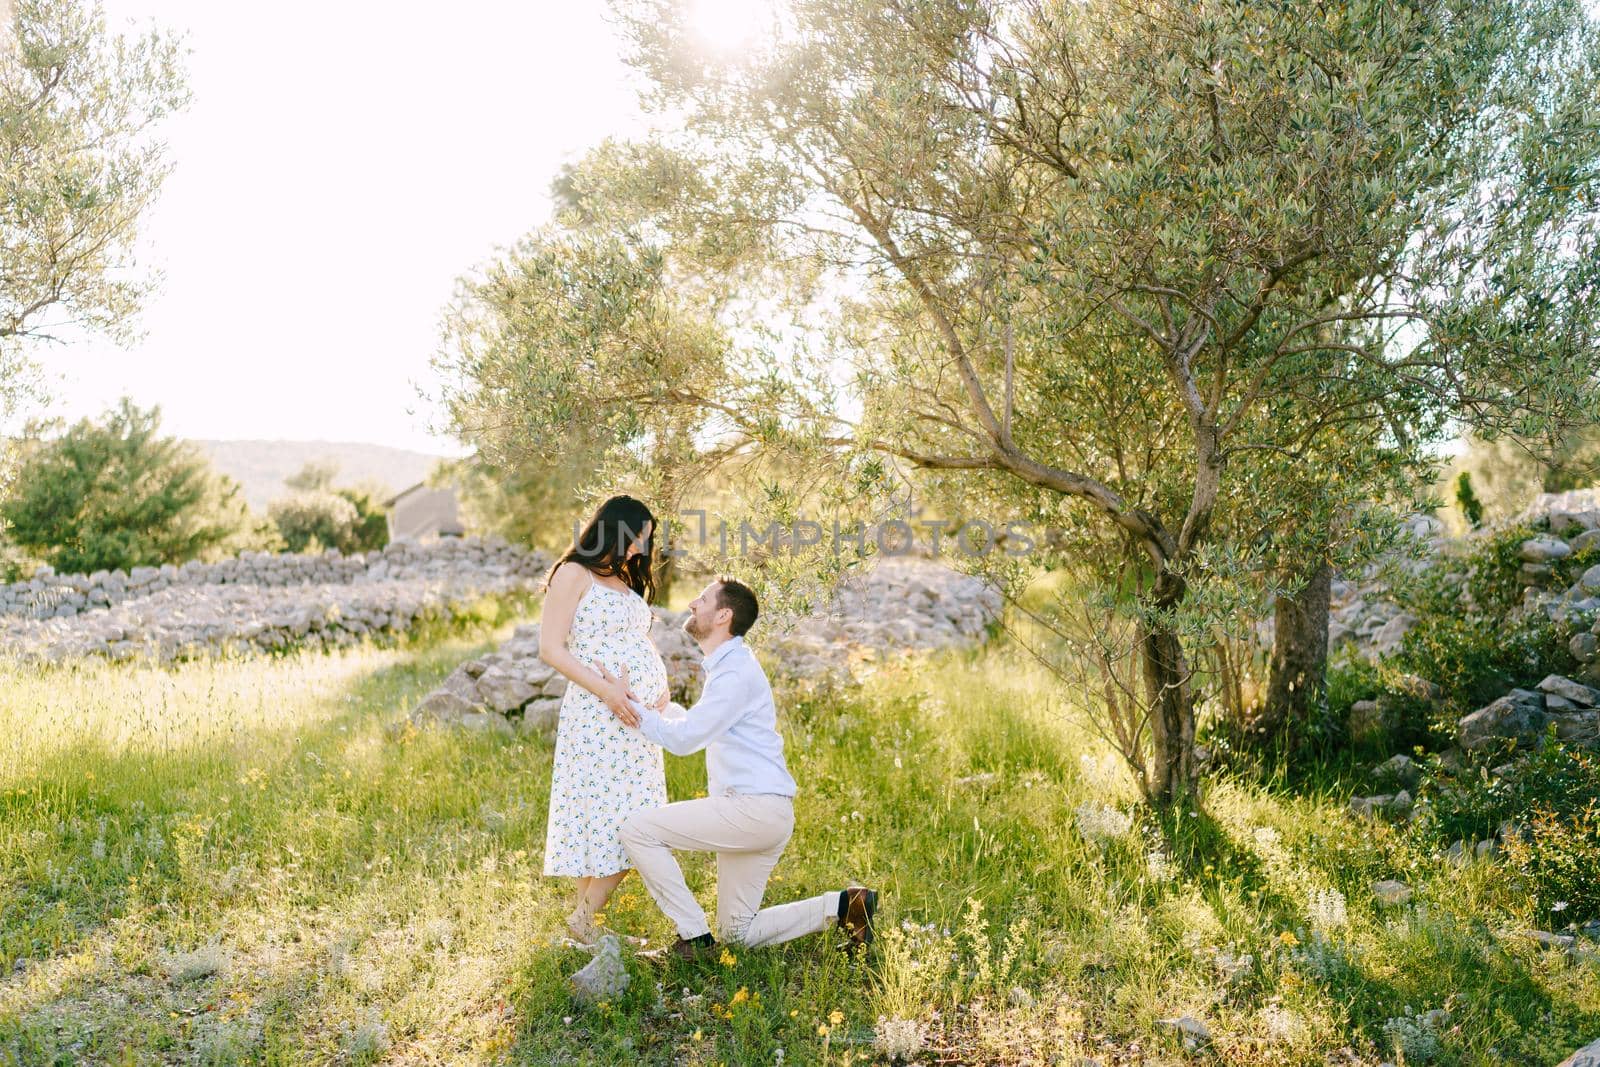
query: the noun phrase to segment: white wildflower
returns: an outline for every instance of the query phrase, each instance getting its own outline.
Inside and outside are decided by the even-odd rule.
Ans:
[[[192,952],[177,953],[167,956],[166,969],[170,980],[177,983],[188,982],[211,976],[223,970],[227,960],[219,945],[212,943],[201,946]]]
[[[1086,753],[1080,755],[1080,772],[1085,783],[1097,794],[1115,793],[1120,791],[1125,779],[1123,767],[1116,757],[1110,754],[1105,754],[1097,758]]]
[[[1278,1004],[1270,1004],[1262,1013],[1262,1021],[1267,1034],[1272,1040],[1287,1044],[1296,1044],[1305,1034],[1305,1022],[1294,1012]]]
[[[1398,1054],[1408,1063],[1425,1063],[1435,1058],[1442,1049],[1437,1030],[1443,1015],[1438,1012],[1427,1012],[1420,1015],[1412,1015],[1408,1007],[1407,1014],[1387,1020],[1383,1026],[1384,1033],[1389,1038]]]
[[[1171,859],[1161,849],[1151,849],[1146,856],[1146,866],[1148,875],[1152,881],[1164,882],[1169,880],[1175,876],[1176,869]]]
[[[1125,835],[1132,827],[1132,815],[1110,806],[1091,802],[1079,806],[1076,811],[1077,826],[1080,833],[1090,840],[1107,840]]]
[[[1347,925],[1348,920],[1346,899],[1338,889],[1317,889],[1312,891],[1308,910],[1310,919],[1314,928],[1325,932],[1340,929]]]
[[[877,1051],[891,1060],[909,1061],[924,1049],[924,1032],[922,1023],[913,1019],[888,1018],[880,1016],[875,1025],[874,1046]]]

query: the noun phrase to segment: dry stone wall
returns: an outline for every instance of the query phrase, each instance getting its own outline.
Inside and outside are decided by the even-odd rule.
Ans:
[[[355,643],[365,634],[392,634],[409,630],[424,618],[449,618],[457,605],[488,595],[532,594],[551,563],[550,556],[496,539],[462,538],[423,543],[395,542],[380,552],[343,556],[335,550],[320,556],[250,553],[218,562],[73,575],[37,574],[31,581],[0,587],[0,651],[20,658],[56,661],[95,654],[123,660],[147,655],[161,661],[211,654],[230,648],[280,649],[305,645],[339,646]]]
[[[925,558],[887,558],[839,589],[829,609],[784,626],[760,622],[750,638],[782,677],[834,684],[852,679],[864,664],[892,655],[976,643],[984,639],[1003,606],[995,587]],[[554,727],[568,681],[539,658],[539,625],[519,626],[510,640],[493,653],[462,664],[414,708],[414,721],[433,721],[498,732],[547,732]],[[665,662],[674,699],[688,702],[697,693],[700,679],[698,646],[681,629],[685,613],[656,608],[651,635]]]

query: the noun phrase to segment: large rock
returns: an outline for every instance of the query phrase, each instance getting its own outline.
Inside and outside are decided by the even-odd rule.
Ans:
[[[479,710],[479,706],[452,692],[441,690],[430,694],[421,701],[415,711],[415,717],[433,719],[448,722],[458,721],[465,715]]]
[[[476,690],[485,703],[494,710],[503,713],[518,709],[538,694],[538,690],[527,682],[518,674],[497,666],[487,670],[476,680]]]
[[[546,697],[531,701],[524,709],[520,722],[521,729],[527,733],[548,733],[557,727],[562,699],[554,697]]]
[[[1552,674],[1543,679],[1536,687],[1542,692],[1563,698],[1582,708],[1594,707],[1600,700],[1600,694],[1588,686],[1559,675]]]
[[[1554,537],[1538,537],[1523,542],[1520,548],[1520,557],[1526,562],[1540,564],[1562,559],[1572,554],[1572,549],[1566,542]]]
[[[617,999],[628,989],[630,979],[621,957],[620,941],[615,934],[607,934],[602,937],[594,958],[585,966],[571,976],[570,980],[574,993],[579,999],[592,1002]]]
[[[1414,789],[1420,780],[1421,767],[1415,760],[1405,754],[1398,754],[1373,768],[1372,776],[1380,782],[1392,783],[1407,789]]]
[[[1557,1067],[1600,1067],[1600,1037],[1576,1051]]]
[[[1511,741],[1522,747],[1532,745],[1544,730],[1548,720],[1537,695],[1521,690],[1515,691],[1462,718],[1458,723],[1458,743],[1466,752],[1479,751]]]

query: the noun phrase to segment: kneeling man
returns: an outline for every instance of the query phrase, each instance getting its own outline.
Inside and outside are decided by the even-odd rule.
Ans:
[[[672,850],[711,851],[718,857],[718,932],[723,939],[751,946],[776,944],[824,929],[831,922],[841,923],[849,933],[851,951],[871,941],[877,893],[863,887],[850,887],[767,909],[760,907],[768,879],[793,831],[796,784],[786,767],[771,688],[762,666],[742,639],[758,616],[757,598],[743,583],[724,578],[711,583],[690,605],[683,629],[701,646],[706,679],[700,699],[688,711],[664,698],[653,708],[630,700],[633,721],[618,711],[618,717],[670,752],[684,756],[705,748],[710,795],[633,813],[621,825],[621,841],[656,903],[678,929],[673,954],[689,959],[715,943],[704,912],[688,888]]]

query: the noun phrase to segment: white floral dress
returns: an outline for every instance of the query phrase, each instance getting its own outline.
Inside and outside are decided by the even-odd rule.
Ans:
[[[543,873],[548,876],[606,876],[633,867],[619,840],[620,823],[633,811],[667,804],[663,751],[637,731],[622,724],[602,700],[576,683],[568,685],[560,707],[549,806]],[[653,703],[669,687],[665,665],[649,636],[653,613],[639,594],[602,585],[591,577],[591,584],[580,599],[567,640],[567,648],[586,666],[599,662],[617,677],[626,665],[631,688],[645,704]]]

